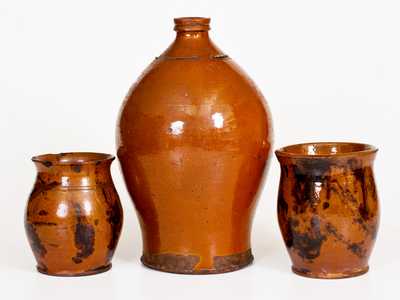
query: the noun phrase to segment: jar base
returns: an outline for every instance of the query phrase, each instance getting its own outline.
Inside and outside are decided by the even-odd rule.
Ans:
[[[251,248],[250,250],[244,252],[225,256],[218,256],[214,257],[214,268],[210,269],[195,269],[195,265],[199,262],[199,257],[191,255],[161,254],[143,254],[140,261],[147,267],[159,271],[171,273],[195,275],[210,274],[216,274],[232,272],[243,268],[249,265],[253,262],[254,258],[251,252]]]
[[[304,277],[320,279],[338,279],[354,277],[362,275],[368,272],[369,268],[369,266],[368,266],[364,268],[356,269],[351,271],[338,273],[327,273],[329,272],[321,273],[315,273],[310,270],[302,269],[297,269],[296,267],[292,266],[292,272],[296,274]]]
[[[75,273],[73,272],[54,272],[50,272],[43,268],[39,266],[36,267],[37,271],[40,273],[51,276],[64,277],[71,277],[88,276],[102,273],[107,271],[111,269],[112,268],[112,264],[110,262],[110,264],[103,266],[90,270],[82,272]]]

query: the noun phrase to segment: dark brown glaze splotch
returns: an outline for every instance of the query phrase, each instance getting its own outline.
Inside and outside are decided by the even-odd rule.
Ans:
[[[25,223],[25,228],[32,250],[34,253],[35,257],[43,257],[46,255],[47,251],[42,242],[33,224],[26,222]]]
[[[63,153],[43,155],[33,158],[38,171],[34,188],[28,201],[25,218],[26,222],[26,230],[30,244],[38,263],[37,267],[38,271],[49,275],[64,276],[76,276],[89,275],[103,272],[111,268],[111,259],[117,245],[122,225],[122,208],[110,174],[110,166],[113,159],[111,155],[96,153]],[[104,197],[102,191],[106,191],[106,197]]]
[[[108,250],[109,250],[107,256],[111,260],[117,245],[122,226],[123,218],[122,212],[122,208],[120,202],[114,199],[116,192],[114,188],[110,186],[111,190],[107,189],[103,187],[101,190],[106,204],[107,204],[108,208],[106,212],[107,218],[106,220],[112,229],[112,233],[109,242],[107,246]]]
[[[56,181],[48,182],[46,182],[40,177],[44,175],[42,175],[38,174],[33,188],[30,194],[29,199],[33,199],[37,197],[40,193],[41,194],[45,195],[46,192],[51,190],[55,187],[59,185],[60,183]]]
[[[81,206],[75,202],[74,206],[77,220],[75,227],[75,245],[77,249],[77,254],[71,259],[76,263],[81,263],[83,259],[87,258],[94,252],[95,238],[95,231],[94,227],[90,224],[87,219],[82,212]]]
[[[71,168],[74,172],[79,173],[81,170],[81,165],[71,165]]]
[[[307,158],[301,158],[297,160],[296,164],[292,166],[294,172],[296,176],[308,176],[315,179],[315,180],[319,180],[321,179],[328,174],[329,170],[332,165],[332,163],[330,159],[319,159],[311,160]]]
[[[304,259],[311,261],[319,256],[322,243],[326,240],[326,236],[322,234],[318,217],[314,216],[311,219],[310,224],[305,233],[300,232],[295,230],[296,226],[291,225],[291,230],[292,248],[296,251],[298,255]]]
[[[371,146],[361,144],[341,143],[317,143],[290,146],[280,149],[276,153],[281,166],[281,176],[278,197],[278,216],[281,232],[293,263],[294,272],[306,276],[322,278],[338,278],[358,275],[368,270],[368,259],[373,247],[379,222],[379,211],[378,200],[373,173],[373,166],[376,150]],[[316,151],[313,155],[308,153],[310,145]],[[329,152],[333,147],[335,151]]]
[[[361,258],[365,255],[366,250],[362,247],[363,241],[358,243],[352,242],[351,240],[347,240],[344,235],[339,232],[332,224],[328,223],[327,223],[325,227],[327,233],[334,237],[336,239],[333,241],[342,243],[348,247],[346,248]]]
[[[48,169],[49,168],[54,164],[50,161],[45,160],[42,162],[44,166],[45,165]]]
[[[280,189],[278,193],[278,213],[280,217],[278,219],[279,224],[282,235],[286,237],[285,238],[284,241],[287,248],[291,248],[293,245],[293,231],[298,225],[299,221],[290,217],[289,216],[288,212],[289,207],[288,204],[285,199],[284,196],[283,190]]]

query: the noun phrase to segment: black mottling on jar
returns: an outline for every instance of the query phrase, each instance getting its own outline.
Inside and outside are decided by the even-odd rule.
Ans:
[[[50,161],[45,160],[45,161],[42,162],[42,164],[46,166],[48,168],[49,168],[54,164]]]
[[[313,216],[310,221],[310,227],[307,231],[303,233],[292,229],[293,244],[292,247],[296,251],[298,255],[304,259],[311,261],[316,258],[320,255],[320,250],[323,243],[326,239],[326,236],[322,234],[318,217]]]
[[[317,178],[323,177],[327,176],[330,170],[331,166],[333,166],[335,162],[331,159],[327,158],[303,158],[299,159],[296,159],[293,165],[295,175],[301,175],[299,174],[311,176]]]
[[[361,245],[357,243],[353,243],[348,245],[348,248],[351,252],[359,257],[363,257],[365,254],[365,252]]]
[[[47,251],[43,244],[42,243],[40,238],[33,224],[26,222],[25,224],[25,228],[27,233],[28,239],[29,237],[31,247],[33,251],[35,254],[41,256],[39,257],[43,257],[46,255]]]
[[[94,252],[95,231],[92,225],[90,225],[86,219],[86,217],[82,214],[80,205],[76,203],[74,205],[75,210],[77,222],[75,226],[75,245],[78,250],[76,254],[72,259],[76,263],[81,263],[83,258],[84,259],[88,257]]]
[[[81,165],[71,165],[72,172],[73,171],[77,173],[81,172]]]

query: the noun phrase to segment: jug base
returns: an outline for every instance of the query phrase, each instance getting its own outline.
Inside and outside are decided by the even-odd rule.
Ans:
[[[244,252],[225,256],[214,256],[214,268],[210,269],[195,269],[196,264],[199,262],[199,257],[192,255],[161,254],[143,254],[141,261],[146,267],[163,272],[183,274],[191,274],[195,275],[208,274],[215,274],[231,272],[241,269],[249,265],[253,262],[254,258],[251,252],[251,249]]]

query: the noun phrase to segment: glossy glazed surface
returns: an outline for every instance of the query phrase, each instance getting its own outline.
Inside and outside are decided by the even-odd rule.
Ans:
[[[142,262],[149,267],[168,272],[185,273],[218,273],[236,270],[251,262],[250,237],[251,223],[256,203],[256,195],[260,185],[271,147],[271,120],[262,95],[235,63],[215,46],[208,37],[209,19],[197,18],[175,19],[177,37],[171,46],[153,62],[131,89],[122,107],[117,130],[118,155],[127,187],[137,210],[143,234],[143,251]]]
[[[25,217],[25,227],[28,239],[38,264],[37,268],[40,272],[51,275],[68,276],[90,275],[108,270],[111,266],[111,260],[119,239],[123,218],[121,205],[110,174],[110,166],[114,157],[110,155],[97,153],[62,153],[42,155],[32,158],[38,171],[35,184],[28,201]]]
[[[373,163],[377,149],[370,145],[350,143],[312,143],[289,146],[278,150],[276,154],[281,165],[281,175],[278,200],[278,215],[281,232],[293,264],[292,270],[299,275],[320,278],[341,278],[359,275],[368,271],[368,260],[374,244],[379,224],[379,207],[373,171]]]

